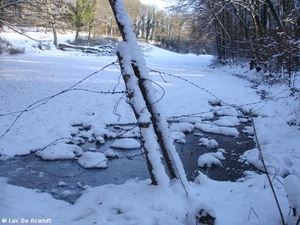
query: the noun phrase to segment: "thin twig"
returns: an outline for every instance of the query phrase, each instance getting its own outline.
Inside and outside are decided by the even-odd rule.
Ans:
[[[11,2],[4,5],[0,6],[0,10],[1,10],[10,6],[19,4],[20,3],[24,2],[24,0],[19,0],[17,1]]]
[[[297,221],[295,225],[299,225],[300,223],[300,216],[299,216]]]
[[[252,210],[253,212],[257,218],[258,220],[259,218],[255,211],[253,207],[251,207],[249,213],[248,220],[250,220]]]
[[[28,38],[37,42],[41,42],[43,40],[39,40],[32,37],[22,32],[21,32],[15,28],[12,26],[14,25],[12,25],[7,22],[3,20],[0,20],[0,23],[2,23],[7,27],[15,32]]]

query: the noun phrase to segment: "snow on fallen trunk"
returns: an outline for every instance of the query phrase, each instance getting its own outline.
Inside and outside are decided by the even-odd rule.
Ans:
[[[149,112],[145,109],[147,108],[144,100],[137,85],[138,81],[137,77],[135,77],[134,72],[131,65],[132,59],[130,52],[130,46],[125,42],[120,42],[117,47],[117,51],[120,59],[122,69],[122,73],[125,83],[127,91],[127,96],[135,114],[141,131],[141,135],[143,143],[146,153],[146,160],[148,156],[151,166],[148,163],[149,172],[154,174],[157,183],[163,186],[168,187],[169,180],[164,167],[160,160],[161,156],[158,146],[156,142],[156,138],[151,121]],[[150,169],[149,167],[154,167]],[[153,183],[155,181],[152,179]]]
[[[133,83],[131,82],[127,82],[127,91],[135,90],[138,85],[147,107],[139,111],[134,110],[136,114],[139,113],[141,114],[139,119],[142,118],[142,122],[149,122],[148,120],[149,116],[146,109],[148,109],[151,115],[151,121],[161,148],[163,154],[166,161],[167,166],[172,178],[174,178],[172,173],[176,174],[175,176],[181,180],[184,184],[188,184],[183,166],[175,147],[169,131],[165,116],[159,103],[159,100],[156,96],[156,91],[153,86],[151,79],[146,68],[146,64],[141,50],[139,46],[129,17],[127,14],[122,0],[117,0],[113,1],[110,1],[118,23],[124,42],[120,43],[117,48],[120,55],[123,72],[125,83],[127,79],[133,80],[132,75],[139,79]],[[151,136],[151,141],[148,136],[143,136],[146,142],[150,143],[154,141],[153,136]],[[160,161],[159,157],[153,160]],[[137,93],[128,93],[132,95]],[[143,119],[146,114],[146,120]],[[154,172],[157,168],[153,168]],[[169,167],[170,163],[172,168]]]

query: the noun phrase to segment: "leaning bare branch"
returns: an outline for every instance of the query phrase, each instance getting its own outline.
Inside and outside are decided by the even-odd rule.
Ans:
[[[16,5],[20,3],[24,2],[24,0],[19,0],[17,1],[8,3],[4,5],[0,6],[0,10],[4,9],[5,8],[9,7],[13,5]]]
[[[17,33],[21,35],[25,36],[30,39],[35,41],[39,42],[42,40],[38,40],[29,36],[30,35],[27,35],[24,33],[13,27],[14,26],[9,23],[3,20],[0,20],[0,23],[4,24],[5,26]]]

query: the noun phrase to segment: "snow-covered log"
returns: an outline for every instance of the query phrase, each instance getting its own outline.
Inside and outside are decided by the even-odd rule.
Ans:
[[[65,44],[60,43],[59,45],[58,43],[58,49],[62,50],[71,49],[78,50],[87,53],[100,54],[107,55],[111,55],[115,53],[114,48],[108,45],[96,47],[84,46],[79,46],[75,45]]]
[[[167,122],[161,107],[155,94],[156,92],[152,84],[152,81],[147,71],[145,61],[141,50],[138,44],[137,39],[133,30],[130,19],[127,14],[122,0],[109,0],[124,42],[119,44],[117,48],[119,60],[122,68],[122,73],[127,89],[127,95],[131,103],[139,123],[140,124],[149,124],[150,129],[147,129],[147,135],[142,137],[146,143],[150,143],[157,139],[161,151],[169,174],[170,174],[171,179],[178,179],[185,185],[187,181],[184,169],[171,137]],[[149,157],[152,164],[156,164],[160,159],[157,154],[156,158]],[[150,135],[148,131],[152,130],[152,126],[156,135]],[[152,151],[157,149],[150,147],[149,149],[149,155],[153,153]],[[157,168],[153,167],[153,171],[157,171]]]

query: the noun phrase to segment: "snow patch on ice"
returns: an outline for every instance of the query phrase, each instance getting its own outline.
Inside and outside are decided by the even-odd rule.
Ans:
[[[190,123],[184,122],[180,122],[182,123],[174,123],[168,128],[172,131],[186,132],[189,133],[193,131],[194,127],[194,125]]]
[[[194,123],[202,122],[202,118],[193,116],[189,116],[187,117],[182,117],[178,118],[175,120],[173,121],[183,122],[195,124]]]
[[[86,141],[81,137],[73,137],[70,141],[70,143],[77,145],[82,144],[84,144]]]
[[[221,117],[217,120],[212,123],[216,125],[219,126],[231,127],[240,125],[240,120],[235,116],[223,116]]]
[[[92,127],[91,129],[91,133],[95,135],[96,136],[100,136],[104,138],[116,138],[117,134],[116,136],[116,133],[105,128],[101,127]]]
[[[183,132],[177,131],[173,131],[175,132],[171,132],[171,138],[175,141],[179,143],[184,143],[182,144],[186,143],[185,134]]]
[[[81,131],[76,135],[79,137],[80,137],[90,140],[88,141],[92,141],[93,140],[92,135],[90,132],[86,131]]]
[[[210,149],[215,148],[219,147],[218,146],[218,142],[214,139],[203,138],[205,137],[199,139],[199,145],[201,145],[205,146]]]
[[[62,181],[61,180],[58,184],[59,187],[62,187],[67,186],[67,183],[66,183]]]
[[[209,124],[197,123],[195,124],[195,128],[200,129],[205,132],[211,133],[220,134],[231,136],[239,136],[239,132],[236,128],[232,127],[227,127],[217,126],[213,124]]]
[[[140,138],[141,134],[140,135],[140,130],[138,126],[134,125],[134,127],[124,126],[115,125],[114,128],[115,129],[119,131],[117,132],[118,131],[114,131],[116,132],[118,137],[127,138]]]
[[[224,116],[238,116],[239,114],[239,113],[236,109],[232,107],[233,108],[229,108],[226,106],[216,106],[214,109],[214,110],[217,115]]]
[[[97,136],[95,139],[96,143],[104,144],[105,142],[105,138],[104,138],[101,136]]]
[[[78,162],[82,167],[87,168],[107,168],[107,159],[105,155],[105,154],[97,152],[86,152],[82,154],[82,155],[78,160]]]
[[[119,157],[119,154],[116,152],[114,152],[116,151],[110,148],[108,149],[104,152],[104,155],[109,158]]]
[[[125,149],[136,149],[141,147],[140,142],[139,143],[136,139],[130,138],[120,138],[122,139],[118,139],[113,142],[110,147],[114,148]]]
[[[47,147],[47,148],[36,153],[36,155],[40,157],[45,160],[51,160],[68,159],[72,159],[76,157],[81,155],[83,151],[79,146],[71,144],[62,143],[58,143],[58,144]]]
[[[253,127],[249,126],[245,126],[242,131],[244,132],[242,133],[251,134],[249,135],[254,135],[254,132]]]
[[[202,154],[204,155],[199,156],[197,163],[199,167],[212,167],[213,165],[217,166],[221,166],[222,164],[220,160],[224,160],[226,158],[223,155],[223,153],[219,151],[219,152],[208,153]]]

